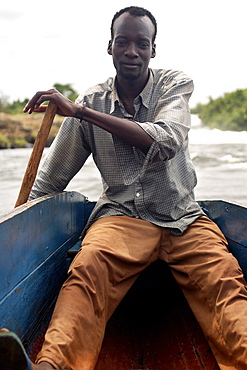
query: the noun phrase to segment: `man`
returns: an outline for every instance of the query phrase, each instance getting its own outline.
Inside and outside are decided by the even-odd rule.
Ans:
[[[215,224],[205,216],[195,201],[193,190],[196,184],[196,178],[188,150],[188,133],[190,126],[188,102],[193,89],[193,82],[183,73],[170,70],[149,70],[149,62],[155,55],[156,22],[151,13],[141,8],[131,7],[120,11],[113,17],[108,53],[112,56],[117,76],[89,90],[74,103],[64,97],[54,89],[36,94],[23,110],[30,113],[46,110],[41,104],[49,99],[58,105],[58,113],[71,118],[66,118],[39,174],[32,191],[31,198],[62,190],[79,170],[91,153],[102,175],[103,192],[90,218],[81,250],[70,267],[68,278],[61,290],[43,347],[37,358],[37,364],[31,364],[16,339],[15,344],[22,354],[26,368],[34,370],[64,369],[91,370],[95,367],[103,338],[106,322],[143,269],[159,258],[167,262],[186,297],[209,342],[221,369],[247,369],[247,297],[244,279],[238,263],[228,251],[225,238]]]

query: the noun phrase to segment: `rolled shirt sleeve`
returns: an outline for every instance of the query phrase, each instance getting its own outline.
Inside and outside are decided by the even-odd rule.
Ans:
[[[63,191],[71,180],[84,164],[91,152],[90,148],[87,145],[83,137],[82,125],[78,119],[70,118],[66,118],[61,125],[59,132],[52,144],[44,160],[44,162],[39,171],[30,195],[29,200],[51,193],[56,192]]]

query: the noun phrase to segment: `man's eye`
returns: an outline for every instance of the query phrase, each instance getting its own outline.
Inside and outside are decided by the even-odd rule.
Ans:
[[[118,46],[122,46],[126,45],[126,41],[123,41],[120,40],[116,41],[116,43]]]
[[[150,46],[146,43],[140,43],[139,46],[140,47],[144,49],[149,47]]]

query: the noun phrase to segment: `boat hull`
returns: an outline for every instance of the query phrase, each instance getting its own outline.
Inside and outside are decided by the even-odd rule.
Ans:
[[[55,301],[71,260],[80,246],[80,236],[94,204],[77,192],[64,192],[59,194],[44,197],[21,206],[4,216],[0,217],[1,258],[0,263],[0,321],[2,327],[7,327],[19,335],[32,359],[34,359],[42,344],[44,335],[50,319]],[[109,320],[96,370],[123,370],[138,369],[155,370],[218,369],[217,363],[201,330],[180,289],[176,283],[167,265],[162,261],[156,261],[142,273]],[[219,225],[228,240],[230,250],[238,260],[247,277],[247,210],[244,206],[222,201],[206,201],[199,204],[209,217]]]

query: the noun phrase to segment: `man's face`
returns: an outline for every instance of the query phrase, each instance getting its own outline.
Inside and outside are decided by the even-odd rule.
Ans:
[[[150,59],[155,56],[155,46],[152,41],[154,33],[154,26],[148,16],[132,16],[126,12],[116,19],[113,29],[114,33],[113,39],[109,43],[108,52],[113,58],[113,62],[118,75],[119,76],[127,80],[138,80],[142,81],[148,77],[148,67]]]

